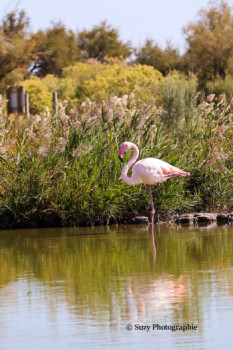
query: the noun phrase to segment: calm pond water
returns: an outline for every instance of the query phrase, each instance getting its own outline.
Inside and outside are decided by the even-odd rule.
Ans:
[[[129,226],[113,227],[37,229],[6,231],[0,231],[0,350],[55,349],[144,349],[210,349],[233,348],[232,324],[233,320],[233,226],[182,227],[171,225],[155,225],[156,260],[153,256],[150,226]],[[184,329],[188,326],[193,329]]]

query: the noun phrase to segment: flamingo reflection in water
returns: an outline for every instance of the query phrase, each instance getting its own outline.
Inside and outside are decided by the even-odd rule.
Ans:
[[[177,310],[181,310],[183,305],[188,301],[189,290],[192,289],[191,282],[185,275],[175,276],[164,274],[160,275],[132,276],[127,279],[127,291],[125,298],[126,313],[128,320],[137,319],[142,319],[142,320],[150,318],[155,319],[159,317],[165,317],[171,314],[175,314]]]

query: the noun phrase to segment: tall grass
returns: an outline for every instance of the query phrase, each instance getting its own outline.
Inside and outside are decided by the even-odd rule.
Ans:
[[[41,116],[31,116],[27,121],[21,116],[18,121],[13,117],[7,118],[2,113],[0,123],[0,173],[1,177],[0,188],[0,211],[1,227],[76,225],[105,224],[126,221],[131,217],[138,214],[148,214],[150,210],[150,202],[146,185],[130,186],[123,183],[120,176],[122,168],[117,156],[121,143],[127,140],[135,143],[139,146],[141,158],[148,156],[160,158],[191,173],[191,177],[186,179],[171,179],[162,184],[160,188],[154,186],[155,208],[162,213],[202,210],[228,210],[232,208],[233,198],[232,163],[233,165],[232,142],[233,131],[232,126],[233,104],[226,105],[225,100],[210,96],[198,107],[195,93],[190,101],[193,107],[187,124],[184,113],[178,116],[179,122],[172,128],[164,121],[165,107],[157,107],[154,100],[146,104],[135,100],[133,95],[112,98],[100,104],[87,100],[83,102],[80,109],[67,110],[67,103],[60,104],[58,115],[51,115],[47,112]]]

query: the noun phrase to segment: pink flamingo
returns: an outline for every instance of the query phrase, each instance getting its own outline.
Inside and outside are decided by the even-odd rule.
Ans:
[[[154,220],[154,213],[155,213],[152,194],[151,185],[156,183],[159,187],[162,182],[163,182],[169,178],[174,177],[186,177],[190,176],[190,173],[186,172],[163,161],[159,159],[153,158],[145,158],[137,162],[136,161],[139,155],[139,150],[137,146],[133,143],[129,142],[123,142],[120,148],[118,155],[121,161],[124,153],[130,149],[134,149],[134,154],[123,168],[121,175],[123,182],[129,185],[134,185],[143,183],[148,185],[149,189],[151,205],[151,211],[152,233],[154,238],[154,226],[153,228]],[[128,171],[133,164],[131,177],[127,176]]]

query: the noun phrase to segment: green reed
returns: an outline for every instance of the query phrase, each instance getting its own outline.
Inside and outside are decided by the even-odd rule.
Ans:
[[[184,179],[170,179],[159,187],[153,186],[156,210],[161,213],[203,210],[231,210],[233,202],[232,166],[233,162],[232,145],[232,120],[233,104],[226,105],[223,99],[208,96],[207,101],[192,109],[192,117],[187,124],[184,114],[179,120],[179,125],[174,131],[162,117],[167,114],[153,101],[147,104],[134,100],[133,96],[125,96],[121,98],[114,97],[100,105],[87,99],[80,108],[67,111],[67,103],[60,104],[58,115],[49,115],[48,112],[41,116],[31,116],[29,120],[19,119],[19,132],[16,128],[15,119],[1,116],[0,171],[1,175],[0,192],[0,214],[2,227],[76,225],[106,224],[127,221],[134,216],[140,214],[148,215],[150,211],[150,202],[146,185],[128,186],[121,181],[122,164],[117,155],[121,143],[126,140],[136,143],[140,150],[140,158],[151,156],[160,158],[191,173],[191,177]],[[126,154],[125,163],[131,155]]]

